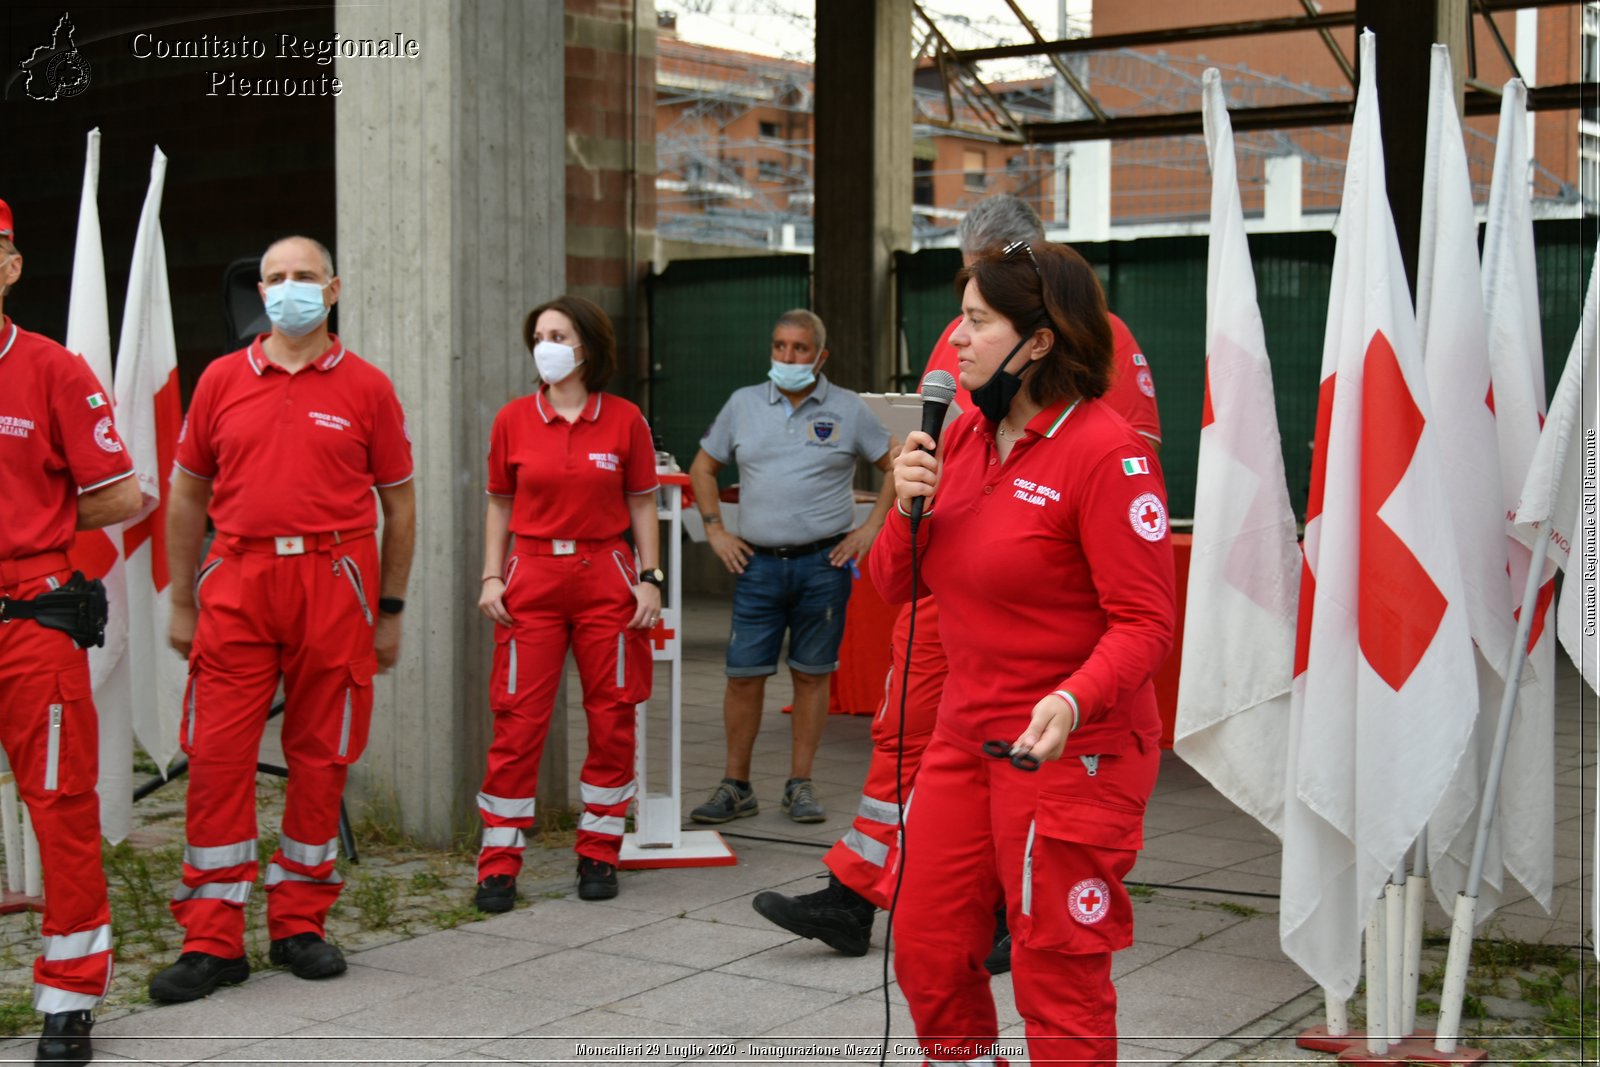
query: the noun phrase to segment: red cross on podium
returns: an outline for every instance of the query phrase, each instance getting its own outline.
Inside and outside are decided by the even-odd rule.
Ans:
[[[662,651],[666,646],[676,635],[676,630],[667,628],[664,617],[659,617],[651,630],[650,635],[655,651]]]

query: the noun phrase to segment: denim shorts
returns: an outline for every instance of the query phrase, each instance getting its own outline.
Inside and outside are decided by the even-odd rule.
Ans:
[[[800,673],[822,675],[836,671],[852,580],[849,568],[830,565],[826,549],[797,558],[785,559],[759,554],[753,555],[735,584],[731,632],[726,657],[726,674],[730,677],[755,677],[775,674],[785,631],[789,634],[787,666]]]

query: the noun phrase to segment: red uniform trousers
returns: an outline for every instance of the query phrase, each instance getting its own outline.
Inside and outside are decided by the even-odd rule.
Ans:
[[[86,654],[65,634],[26,619],[0,624],[0,738],[38,841],[44,894],[43,953],[34,964],[34,1008],[47,1013],[93,1009],[104,997],[112,972],[112,934],[101,852],[98,795],[98,730]],[[66,581],[70,574],[64,552],[0,561],[0,596],[28,599]]]
[[[503,602],[514,624],[496,627],[490,694],[494,731],[478,806],[485,826],[478,863],[478,879],[520,872],[526,831],[533,825],[539,766],[569,645],[578,665],[588,726],[587,754],[580,775],[581,814],[575,850],[579,856],[617,864],[627,808],[637,789],[635,770],[636,705],[649,697],[654,674],[647,630],[626,628],[637,607],[632,588],[636,581],[632,550],[621,538],[560,543],[518,537],[506,570]],[[569,554],[552,555],[554,544],[574,546]]]
[[[272,539],[242,539],[219,533],[195,583],[199,619],[190,659],[180,739],[190,761],[183,879],[170,907],[186,932],[184,949],[232,958],[244,954],[244,909],[259,868],[254,792],[260,742],[281,673],[286,690],[281,737],[288,773],[285,809],[278,845],[266,872],[268,930],[274,940],[305,932],[322,935],[327,912],[339,895],[343,881],[335,869],[339,809],[348,769],[364,750],[369,730],[376,663],[373,640],[379,573],[377,545],[370,532],[335,542],[333,534],[306,535],[303,554],[275,555]]]
[[[1030,774],[980,751],[983,739],[963,737],[941,722],[923,758],[915,795],[907,810],[904,881],[894,923],[895,966],[925,1055],[933,1062],[989,1061],[999,1030],[984,960],[993,945],[992,905],[1004,900],[1013,937],[1012,958],[1016,1006],[1025,1021],[1031,1062],[1116,1063],[1116,997],[1110,977],[1111,953],[1132,944],[1132,906],[1122,882],[1142,844],[1142,816],[1159,764],[1159,750],[1100,756],[1090,774],[1089,757],[1066,756]]]
[[[901,798],[909,798],[922,755],[933,733],[948,666],[938,627],[938,611],[934,597],[925,597],[916,604],[916,624],[905,695],[903,751],[900,725],[902,688],[906,659],[907,638],[911,628],[911,605],[905,605],[897,617],[891,640],[891,663],[885,685],[885,697],[872,726],[873,753],[858,810],[850,830],[828,852],[823,861],[840,882],[886,911],[893,893],[893,879],[884,876],[895,868]]]

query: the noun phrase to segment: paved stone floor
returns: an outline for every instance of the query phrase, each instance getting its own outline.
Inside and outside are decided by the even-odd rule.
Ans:
[[[788,822],[777,805],[787,767],[786,681],[780,676],[771,686],[754,779],[763,811],[726,828],[739,860],[735,867],[625,871],[615,901],[585,904],[571,893],[570,875],[523,877],[524,906],[509,914],[352,952],[347,976],[313,984],[271,970],[198,1003],[127,1011],[101,1022],[95,1033],[101,1059],[161,1063],[479,1063],[876,1062],[887,1010],[891,1062],[916,1062],[905,1001],[892,980],[884,993],[883,918],[867,958],[848,959],[773,927],[752,911],[749,900],[763,888],[802,893],[818,887],[821,853],[848,825],[864,776],[869,750],[867,718],[835,715],[829,723],[815,774],[829,819],[807,827]],[[1308,978],[1280,952],[1277,934],[1278,844],[1169,752],[1146,821],[1146,847],[1129,880],[1147,887],[1136,892],[1136,945],[1115,957],[1122,1059],[1129,1063],[1324,1060],[1332,1056],[1297,1051],[1292,1036],[1321,1018],[1322,999]],[[1593,702],[1579,708],[1576,675],[1567,669],[1558,713],[1557,902],[1552,916],[1524,898],[1500,910],[1491,935],[1565,946],[1588,945],[1587,889],[1594,808]],[[721,662],[727,623],[726,604],[696,601],[686,608],[683,734],[684,811],[698,803],[721,776]],[[1012,1063],[1026,1062],[1008,975],[992,984]],[[581,753],[583,728],[581,709],[571,716],[571,751]],[[0,1045],[0,1058],[27,1059],[31,1042]],[[1434,905],[1427,926],[1448,930],[1448,917]]]

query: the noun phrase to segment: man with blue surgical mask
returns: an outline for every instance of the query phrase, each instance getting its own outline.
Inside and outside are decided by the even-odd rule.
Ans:
[[[281,745],[289,773],[284,817],[265,876],[269,961],[304,979],[329,979],[347,969],[340,949],[325,940],[325,920],[342,887],[335,865],[339,806],[349,767],[361,754],[369,734],[374,674],[392,665],[399,651],[404,594],[413,552],[415,503],[410,443],[401,406],[390,379],[328,331],[327,317],[341,290],[326,246],[299,235],[274,242],[262,257],[260,290],[272,330],[205,368],[187,410],[168,498],[167,543],[171,598],[169,643],[190,664],[179,735],[190,766],[183,872],[171,908],[184,933],[181,957],[150,979],[150,998],[168,1003],[193,1000],[248,977],[245,907],[260,867],[254,799],[257,751],[280,676],[286,693]],[[217,531],[206,556],[200,556],[208,515]]]
[[[826,816],[812,783],[812,765],[828,714],[830,675],[836,671],[855,559],[868,551],[894,500],[885,488],[866,523],[856,526],[852,485],[858,458],[889,470],[890,436],[856,393],[829,382],[821,371],[828,358],[823,321],[809,310],[795,309],[780,315],[772,334],[768,382],[735,390],[704,437],[689,473],[710,547],[736,577],[724,707],[727,748],[725,774],[708,801],[690,813],[695,822],[715,824],[757,814],[760,806],[750,781],[753,746],[759,731],[767,676],[775,674],[786,632],[793,691],[791,767],[781,800],[784,812],[797,823],[821,822]],[[736,463],[741,477],[737,535],[724,526],[716,476],[729,463]]]

